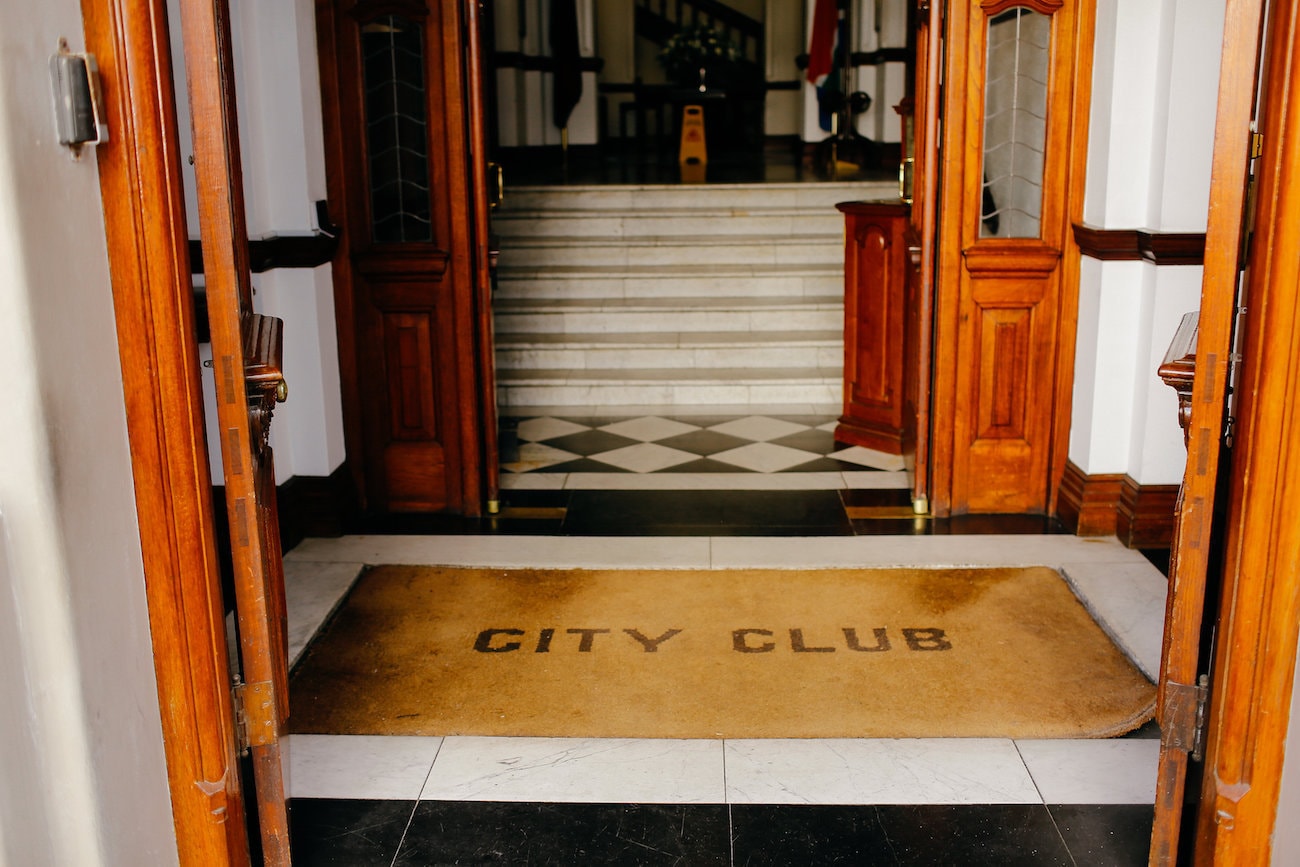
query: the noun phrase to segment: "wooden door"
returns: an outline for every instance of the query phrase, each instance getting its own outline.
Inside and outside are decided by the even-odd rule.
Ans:
[[[199,228],[203,250],[220,435],[235,591],[241,684],[236,686],[237,721],[252,760],[263,861],[273,865],[290,864],[287,807],[279,742],[288,713],[286,612],[269,429],[273,404],[285,394],[280,368],[280,322],[253,313],[235,97],[227,0],[181,0],[181,23],[186,57],[199,211]]]
[[[468,44],[460,0],[322,0],[316,5],[331,212],[341,213],[344,233],[333,269],[348,455],[366,508],[372,512],[447,511],[478,514],[483,506],[485,459],[492,410],[489,317],[484,297],[486,264],[472,203],[485,185],[483,175],[471,171],[467,96],[465,50]]]
[[[1072,376],[1077,256],[1068,227],[1081,213],[1092,17],[1090,0],[950,0],[945,24],[947,44],[938,239],[936,302],[932,510],[937,514],[973,512],[1043,513],[1053,507],[1053,480],[1063,473]]]
[[[1178,859],[1189,771],[1199,770],[1203,745],[1197,719],[1204,714],[1209,657],[1201,637],[1218,616],[1216,603],[1207,601],[1207,579],[1222,567],[1218,544],[1225,529],[1215,514],[1216,502],[1222,502],[1221,445],[1227,428],[1227,400],[1240,269],[1252,145],[1249,133],[1254,110],[1263,0],[1240,0],[1226,20],[1219,89],[1202,295],[1194,347],[1195,369],[1187,427],[1188,460],[1178,502],[1171,558],[1157,712],[1162,733],[1150,865],[1173,865]],[[1214,783],[1215,774],[1205,774],[1204,808],[1219,808]],[[1231,780],[1240,767],[1226,770],[1221,779]],[[1272,521],[1260,520],[1259,528],[1272,530]],[[1237,797],[1251,789],[1249,783],[1236,792]],[[1251,706],[1252,698],[1247,694],[1241,704]],[[1205,847],[1198,844],[1198,864]],[[1188,763],[1193,754],[1199,764]]]
[[[910,174],[904,177],[903,197],[911,200],[908,275],[905,302],[903,452],[912,469],[912,498],[915,511],[921,515],[929,511],[931,435],[931,381],[933,373],[933,306],[935,283],[938,178],[940,163],[939,119],[941,100],[940,73],[943,63],[943,16],[941,3],[918,0],[914,19],[916,27],[912,119],[904,121],[911,131]]]

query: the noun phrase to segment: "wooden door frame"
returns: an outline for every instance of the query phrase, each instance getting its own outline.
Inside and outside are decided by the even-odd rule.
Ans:
[[[182,865],[247,864],[250,860],[234,726],[197,346],[194,327],[193,298],[165,0],[81,0],[87,49],[97,55],[111,137],[97,152],[152,643],[177,849]]]
[[[1065,187],[1059,226],[1045,227],[1060,250],[1058,307],[1053,378],[1052,419],[1048,448],[1046,514],[1055,514],[1060,484],[1067,465],[1072,406],[1079,284],[1080,252],[1070,227],[1082,219],[1086,175],[1096,10],[1096,0],[1070,0],[1074,6],[1074,29],[1063,37],[1072,41],[1073,56],[1071,101],[1066,108],[1070,113],[1064,161]],[[937,264],[933,283],[934,347],[930,426],[930,512],[938,518],[952,514],[958,412],[957,367],[951,353],[945,356],[942,348],[956,346],[960,324],[958,273],[964,252],[961,248],[963,208],[936,206],[938,224],[936,244]],[[982,58],[970,58],[966,43],[953,44],[951,25],[956,19],[965,34],[965,0],[945,0],[943,79],[946,83],[941,110],[945,132],[964,125],[968,102],[964,89],[954,83],[967,81],[971,68],[982,64]],[[940,189],[958,194],[965,161],[980,157],[973,142],[962,148],[944,148],[938,140]],[[954,10],[960,5],[961,18],[954,18]],[[1018,4],[1035,7],[1040,0]]]

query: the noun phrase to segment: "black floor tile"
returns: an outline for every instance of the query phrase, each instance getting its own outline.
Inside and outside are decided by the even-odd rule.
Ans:
[[[899,864],[933,866],[997,865],[1001,867],[1042,867],[1046,865],[1075,865],[1046,807],[1039,805],[991,805],[965,806],[921,805],[917,806],[882,806],[877,808],[883,828]]]
[[[1155,808],[1145,805],[1067,805],[1048,808],[1076,863],[1082,867],[1134,867],[1147,864]]]
[[[712,455],[748,444],[753,441],[714,431],[700,430],[672,436],[656,441],[656,444],[689,452],[693,454],[704,456]]]
[[[726,865],[730,862],[726,806],[561,804],[425,802],[419,804],[395,864],[410,867],[438,864],[571,865]]]
[[[574,491],[564,525],[565,533],[571,535],[850,535],[852,530],[836,491]]]
[[[739,867],[814,865],[893,865],[898,863],[880,821],[876,806],[801,806],[733,805],[732,810],[733,864]]]
[[[731,464],[706,458],[702,458],[661,470],[660,473],[690,473],[694,474],[717,473],[746,473],[751,472],[744,468]]]
[[[581,458],[541,468],[533,472],[550,473],[626,473],[631,471],[595,460],[588,458]]]
[[[826,455],[837,448],[832,433],[814,428],[774,439],[770,441],[774,444],[811,452],[821,455]]]
[[[904,489],[847,489],[840,492],[845,506],[882,507],[905,506],[910,508],[912,503],[910,490]]]
[[[591,456],[603,452],[611,451],[629,446],[638,445],[641,441],[605,431],[589,430],[551,438],[541,441],[549,446],[583,456]]]
[[[808,462],[794,466],[779,472],[786,473],[863,471],[872,471],[872,468],[846,462],[827,457],[818,457]]]
[[[340,800],[294,799],[290,802],[290,838],[293,863],[299,867],[372,867],[388,867],[397,853],[404,832],[415,805],[414,801],[380,800]]]

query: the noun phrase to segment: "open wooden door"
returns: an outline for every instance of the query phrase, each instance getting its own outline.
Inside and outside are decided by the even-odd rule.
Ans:
[[[938,132],[941,99],[940,74],[943,63],[943,3],[918,0],[915,13],[916,39],[910,170],[901,177],[903,199],[911,199],[911,220],[909,238],[910,265],[905,308],[905,390],[903,452],[913,471],[912,505],[919,515],[929,512],[931,386],[933,350],[933,310],[935,267],[936,211],[940,157]]]
[[[1202,648],[1208,576],[1218,573],[1222,563],[1213,561],[1212,540],[1223,530],[1214,526],[1216,498],[1219,494],[1221,447],[1228,428],[1227,392],[1232,375],[1233,329],[1238,310],[1238,286],[1247,226],[1247,183],[1252,151],[1251,125],[1254,112],[1263,1],[1237,0],[1231,3],[1226,20],[1219,90],[1202,293],[1195,347],[1195,372],[1187,430],[1188,460],[1179,498],[1171,559],[1157,713],[1162,733],[1155,818],[1150,856],[1152,866],[1177,863],[1190,756],[1200,761],[1207,696],[1209,648]]]
[[[1069,226],[1081,216],[1094,8],[1091,0],[948,0],[945,33],[941,184],[935,213],[940,241],[935,279],[935,336],[931,508],[936,515],[976,512],[1047,513],[1053,505],[1054,482],[1064,470],[1072,381],[1078,255]]]
[[[199,228],[203,248],[217,404],[235,590],[241,684],[235,685],[237,721],[252,759],[263,860],[268,865],[290,864],[286,794],[282,774],[280,739],[288,713],[286,612],[272,457],[268,441],[272,407],[286,396],[280,369],[280,321],[253,313],[234,84],[228,0],[181,0],[181,24],[185,49],[199,209]]]

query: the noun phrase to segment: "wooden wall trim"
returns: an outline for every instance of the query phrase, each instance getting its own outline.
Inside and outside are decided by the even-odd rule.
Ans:
[[[97,56],[111,137],[97,152],[151,632],[178,856],[182,865],[249,864],[249,851],[235,744],[223,611],[218,569],[188,254],[165,0],[82,0],[87,48]]]
[[[1108,474],[1086,475],[1074,462],[1067,462],[1058,495],[1057,516],[1070,531],[1079,536],[1110,536],[1116,534],[1117,516],[1123,484],[1126,478],[1125,474]]]
[[[1116,536],[1129,548],[1167,548],[1171,545],[1176,514],[1176,507],[1179,485],[1140,485],[1127,475],[1121,488],[1121,495],[1117,513]]]
[[[1070,531],[1080,536],[1115,536],[1129,548],[1170,548],[1175,518],[1175,505],[1179,485],[1141,485],[1126,474],[1086,474],[1072,462],[1067,462],[1058,495],[1057,516]]]
[[[1204,261],[1206,233],[1181,233],[1161,232],[1144,229],[1106,229],[1075,221],[1072,228],[1075,240],[1082,255],[1102,261],[1145,261],[1158,265],[1201,265]]]
[[[336,537],[342,535],[351,517],[357,514],[357,497],[352,485],[351,471],[346,462],[328,476],[293,476],[277,487],[277,500],[282,547],[287,552],[307,537]]]

